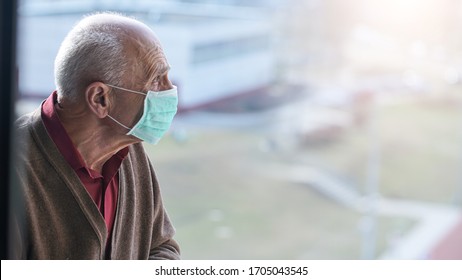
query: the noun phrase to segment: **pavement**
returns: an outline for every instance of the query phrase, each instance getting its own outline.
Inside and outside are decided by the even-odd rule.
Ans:
[[[283,176],[278,178],[292,182],[305,184],[329,199],[363,214],[370,214],[386,217],[398,217],[412,219],[417,223],[404,235],[396,238],[386,251],[381,253],[378,259],[425,259],[432,258],[445,259],[458,257],[462,259],[462,217],[461,208],[450,205],[400,199],[394,199],[377,196],[370,197],[360,194],[357,189],[343,182],[327,172],[313,166],[297,165],[285,166],[277,165],[278,173]],[[444,242],[448,237],[453,242]],[[458,232],[457,238],[454,232]],[[459,252],[451,252],[454,250]]]

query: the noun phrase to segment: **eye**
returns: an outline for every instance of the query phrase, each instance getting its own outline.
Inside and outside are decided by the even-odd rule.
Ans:
[[[159,87],[160,80],[159,77],[156,77],[152,79],[149,83],[147,89],[148,87],[148,91],[149,90],[157,91]]]
[[[154,77],[156,78],[152,79],[151,84],[151,86],[155,86],[159,84],[160,78],[158,77]]]

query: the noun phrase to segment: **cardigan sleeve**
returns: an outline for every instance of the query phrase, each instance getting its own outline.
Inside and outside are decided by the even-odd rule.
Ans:
[[[180,259],[180,255],[179,246],[175,240],[171,239],[169,239],[169,240],[162,244],[152,249],[150,253],[149,259],[152,260],[178,260]]]

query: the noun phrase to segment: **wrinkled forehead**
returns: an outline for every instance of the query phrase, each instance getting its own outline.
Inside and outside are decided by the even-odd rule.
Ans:
[[[160,76],[166,74],[170,70],[170,66],[168,62],[162,47],[158,41],[146,41],[144,42],[140,42],[139,47],[138,58],[137,58],[146,78],[149,79],[155,79]]]
[[[130,58],[136,67],[136,72],[140,71],[146,81],[155,79],[159,76],[165,74],[169,71],[170,67],[162,47],[161,43],[153,31],[148,27],[144,25],[139,25],[137,26],[133,26],[125,30],[125,42]]]

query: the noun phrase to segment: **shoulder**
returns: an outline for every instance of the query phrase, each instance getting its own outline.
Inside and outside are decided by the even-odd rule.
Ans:
[[[41,121],[40,110],[41,109],[39,109],[34,110],[34,111],[24,115],[20,116],[14,123],[14,127],[19,130],[23,130],[26,129],[31,126],[38,121]]]
[[[136,169],[141,169],[145,171],[152,172],[153,170],[151,162],[148,155],[145,150],[142,143],[137,143],[130,146],[129,147],[128,154],[125,162],[129,163],[130,165]]]
[[[150,162],[147,154],[142,144],[143,143],[137,143],[129,146],[128,151],[128,157],[132,162],[136,162],[140,164],[149,164]]]
[[[41,125],[43,125],[41,119],[40,109],[38,109],[30,113],[24,115],[20,117],[14,122],[15,136],[17,140],[17,144],[22,144],[20,143],[28,142],[34,130],[35,130]]]
[[[130,145],[129,149],[129,153],[140,154],[146,154],[145,150],[142,144],[143,143],[138,143]]]
[[[156,181],[156,173],[154,169],[153,165],[142,143],[137,143],[129,146],[129,150],[128,154],[123,163],[123,166],[132,173],[139,178],[151,178],[150,180]]]

